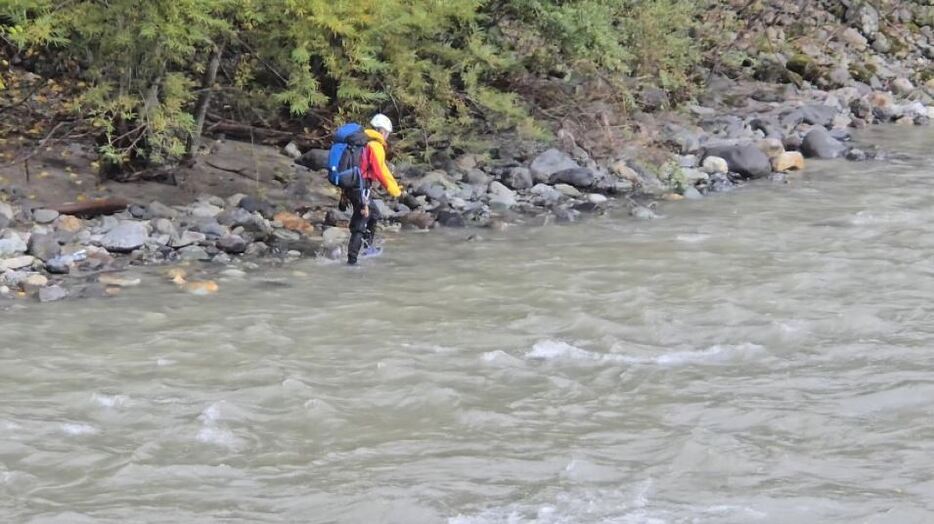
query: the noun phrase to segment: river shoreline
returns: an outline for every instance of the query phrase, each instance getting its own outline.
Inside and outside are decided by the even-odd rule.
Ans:
[[[893,92],[854,87],[832,90],[791,90],[782,85],[722,81],[712,84],[710,92],[721,92],[709,106],[690,105],[686,112],[644,116],[643,126],[652,137],[653,147],[668,146],[670,152],[662,163],[649,147],[626,149],[618,158],[595,160],[567,135],[560,136],[564,147],[544,149],[544,143],[501,148],[486,156],[467,155],[450,160],[441,169],[425,170],[410,166],[397,170],[408,192],[405,202],[376,201],[386,219],[383,234],[442,227],[478,230],[524,223],[571,222],[588,213],[601,213],[611,206],[627,205],[634,220],[657,219],[654,201],[704,198],[706,194],[728,191],[750,180],[766,178],[782,183],[790,173],[805,169],[806,158],[885,159],[885,152],[854,147],[850,131],[874,124],[929,125],[934,108],[918,101],[925,89],[902,89],[898,99]],[[295,173],[276,199],[241,193],[223,196],[200,194],[189,203],[171,206],[137,197],[121,212],[88,219],[62,214],[23,199],[17,204],[17,191],[6,189],[14,204],[0,202],[0,303],[34,297],[41,301],[113,295],[140,282],[137,272],[146,267],[164,266],[165,279],[187,293],[212,294],[219,290],[214,278],[223,273],[250,271],[310,257],[343,259],[348,215],[335,209],[337,195],[314,164],[322,152],[310,151],[300,158],[291,147],[281,154],[270,148],[262,153],[267,157],[280,156],[285,163],[296,160]],[[741,107],[728,109],[721,100],[745,100]]]

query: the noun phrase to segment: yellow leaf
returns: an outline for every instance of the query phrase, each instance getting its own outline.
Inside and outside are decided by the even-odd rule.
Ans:
[[[42,171],[38,174],[38,178],[42,179],[47,178],[51,175],[50,174],[48,171]]]
[[[87,198],[84,194],[80,194],[76,196],[76,201],[79,202],[85,201]]]

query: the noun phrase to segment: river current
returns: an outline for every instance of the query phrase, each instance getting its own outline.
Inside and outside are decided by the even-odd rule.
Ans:
[[[934,523],[934,132],[914,129],[876,129],[861,137],[899,155],[883,163],[813,162],[787,185],[763,182],[701,200],[661,205],[662,220],[639,223],[620,211],[572,225],[511,228],[468,243],[465,230],[407,235],[387,243],[386,253],[356,269],[307,261],[283,269],[220,279],[220,294],[206,298],[181,294],[157,274],[144,275],[145,283],[109,300],[17,305],[0,313],[0,521],[20,523],[178,522],[605,523]]]

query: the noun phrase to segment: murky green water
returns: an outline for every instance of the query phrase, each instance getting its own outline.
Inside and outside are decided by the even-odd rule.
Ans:
[[[0,515],[4,522],[336,522],[563,523],[934,522],[934,205],[934,133],[911,130],[874,131],[873,139],[914,158],[879,164],[813,163],[806,175],[783,187],[764,182],[730,194],[663,207],[664,221],[636,222],[620,213],[576,225],[484,233],[485,241],[463,242],[464,233],[412,235],[388,244],[387,254],[357,270],[307,262],[281,272],[226,279],[217,297],[182,296],[168,284],[147,284],[109,300],[22,306],[0,313]]]

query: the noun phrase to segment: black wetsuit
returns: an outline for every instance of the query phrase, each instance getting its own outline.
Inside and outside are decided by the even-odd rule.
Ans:
[[[345,194],[353,208],[353,212],[350,224],[351,235],[348,247],[348,264],[355,264],[363,244],[372,245],[374,240],[380,215],[377,207],[370,202],[367,206],[362,189],[345,190]],[[368,216],[364,216],[364,208],[369,208]]]

